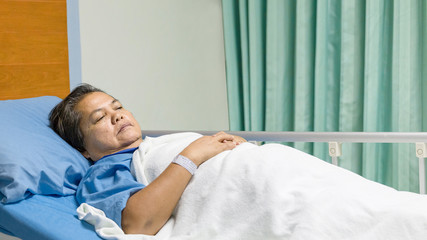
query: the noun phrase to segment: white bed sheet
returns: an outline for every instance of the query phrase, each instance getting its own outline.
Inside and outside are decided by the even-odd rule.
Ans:
[[[107,239],[294,239],[388,239],[425,239],[427,235],[427,196],[406,192],[401,192],[363,178],[349,171],[332,165],[295,149],[277,144],[268,144],[261,146],[245,143],[233,150],[222,153],[205,163],[199,168],[182,196],[172,217],[156,236],[126,235],[110,220],[94,209],[86,205],[80,208],[79,217],[93,224],[100,235]],[[200,135],[180,133],[145,140],[134,154],[134,165],[138,180],[146,184],[154,180],[166,167],[175,155]]]

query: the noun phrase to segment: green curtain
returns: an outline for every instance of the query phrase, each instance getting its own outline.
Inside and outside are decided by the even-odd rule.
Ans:
[[[227,80],[229,104],[230,130],[261,131],[335,131],[396,132],[427,131],[427,1],[423,0],[234,0],[223,0],[223,11]],[[418,165],[414,144],[365,144],[343,144],[343,155],[340,159],[341,166],[366,177],[401,190],[418,192]],[[315,155],[320,158],[329,161],[327,143],[295,143],[294,147]]]

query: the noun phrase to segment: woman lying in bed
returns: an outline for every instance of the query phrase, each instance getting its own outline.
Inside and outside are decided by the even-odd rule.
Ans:
[[[308,154],[280,144],[267,144],[260,146],[246,142],[242,138],[221,132],[211,136],[201,136],[195,133],[181,133],[152,138],[147,137],[142,141],[140,127],[132,116],[117,100],[101,91],[88,85],[83,85],[75,90],[56,107],[52,110],[50,118],[52,128],[69,143],[94,162],[81,182],[77,191],[77,201],[83,203],[77,210],[80,218],[92,224],[99,236],[109,239],[153,239],[149,236],[124,235],[124,233],[156,234],[155,239],[379,239],[424,239],[427,234],[427,196],[406,192],[400,192],[328,163]],[[98,209],[104,210],[107,219]]]
[[[121,227],[125,233],[153,234],[157,233],[170,217],[178,201],[196,169],[204,162],[221,152],[232,149],[245,140],[240,137],[231,135],[221,132],[214,135],[201,137],[184,149],[158,178],[147,186],[137,182],[130,172],[132,152],[142,143],[141,128],[130,112],[125,109],[119,101],[101,90],[87,84],[83,84],[75,89],[61,102],[53,109],[50,115],[51,128],[71,145],[78,150],[88,159],[92,160],[94,164],[80,184],[77,193],[77,199],[79,203],[87,203],[102,210]]]

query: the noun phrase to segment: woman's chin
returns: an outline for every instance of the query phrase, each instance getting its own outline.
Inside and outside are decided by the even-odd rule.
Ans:
[[[131,148],[138,147],[142,142],[143,141],[141,137],[132,137],[134,138],[129,138],[126,142],[125,140],[122,146],[126,148]]]

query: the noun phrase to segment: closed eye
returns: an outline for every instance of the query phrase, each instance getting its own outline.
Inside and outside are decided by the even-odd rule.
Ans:
[[[95,121],[95,123],[99,122],[100,121],[104,118],[105,115],[102,116]]]

